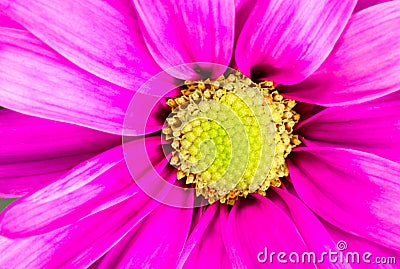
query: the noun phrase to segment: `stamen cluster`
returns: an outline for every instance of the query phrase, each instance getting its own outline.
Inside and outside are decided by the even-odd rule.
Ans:
[[[289,175],[285,159],[294,147],[300,144],[298,137],[292,133],[294,125],[299,121],[299,115],[291,109],[296,105],[295,101],[283,98],[275,89],[272,82],[268,81],[257,84],[244,76],[239,72],[226,76],[222,76],[216,80],[186,81],[180,97],[170,99],[166,102],[172,109],[172,113],[167,119],[167,126],[162,130],[168,140],[172,140],[171,144],[174,149],[170,163],[178,169],[177,178],[186,180],[186,183],[195,185],[197,195],[202,195],[212,203],[218,200],[223,203],[233,204],[240,197],[245,197],[250,193],[258,193],[266,196],[266,190],[271,186],[278,187],[282,184],[280,178]]]

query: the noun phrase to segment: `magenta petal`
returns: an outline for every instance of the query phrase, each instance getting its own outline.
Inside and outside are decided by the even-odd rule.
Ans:
[[[0,27],[10,28],[19,29],[25,29],[22,26],[7,16],[0,11]]]
[[[192,209],[177,208],[166,205],[160,205],[138,226],[122,241],[111,250],[105,257],[99,268],[176,268],[177,261],[182,250],[190,229],[192,214]]]
[[[269,199],[258,196],[250,200],[250,198],[235,204],[223,229],[223,237],[227,251],[234,268],[257,268],[261,265],[258,259],[259,252],[264,252],[267,246],[269,252],[273,251],[278,252],[282,251],[289,253],[293,251],[302,252],[307,251],[307,247],[300,234],[290,217]],[[308,266],[303,264],[297,266],[294,264],[292,268],[316,268],[313,266]],[[274,268],[287,268],[287,264],[282,264],[276,263]],[[222,219],[226,218],[222,213]],[[265,256],[261,255],[261,260]],[[285,233],[279,233],[278,230]]]
[[[0,260],[0,268],[86,268],[102,256],[108,251],[127,234],[130,230],[141,222],[154,208],[156,204],[149,202],[146,196],[141,195],[106,210],[98,213],[64,228],[58,229],[42,235],[12,240],[0,237],[0,251],[2,254]]]
[[[161,130],[170,111],[170,107],[166,107],[166,99],[156,95],[139,92],[134,95],[134,97],[130,103],[125,116],[124,123],[123,136],[128,137],[135,136],[139,136],[150,133],[156,132]],[[164,88],[166,93],[169,87],[162,86],[158,85],[161,86],[156,90],[160,90],[160,88]]]
[[[148,47],[152,55],[156,61],[162,68],[176,77],[182,79],[195,79],[204,76],[203,72],[205,73],[214,72],[211,76],[220,76],[213,70],[207,70],[207,65],[204,66],[200,64],[196,67],[188,66],[172,70],[167,70],[168,68],[186,63],[199,62],[204,62],[220,64],[227,66],[231,58],[233,46],[235,13],[233,1],[225,1],[221,0],[213,1],[208,0],[188,2],[183,0],[177,1],[145,0],[134,0],[135,5],[142,23],[142,30]]]
[[[133,143],[126,143],[123,148],[126,162],[132,175],[140,189],[154,199],[164,204],[175,207],[186,208],[193,208],[193,193],[186,188],[173,184],[176,180],[176,169],[168,164],[168,160],[170,156],[171,147],[164,147],[159,143],[164,143],[158,135],[153,137],[148,137],[144,140],[138,140]],[[196,199],[196,206],[198,206],[202,199]],[[184,202],[184,204],[179,204],[180,202]]]
[[[114,205],[136,194],[138,190],[124,163],[123,155],[121,147],[117,147],[83,163],[62,178],[34,193],[20,199],[2,213],[0,219],[1,223],[0,225],[1,233],[9,237],[23,237],[29,235],[44,233],[56,228],[69,224],[86,216]]]
[[[200,208],[195,214],[192,219],[192,226],[193,228],[188,239],[185,244],[184,248],[180,257],[179,266],[180,267],[185,263],[193,251],[198,245],[211,221],[214,219],[219,206],[218,204],[214,204],[209,206],[205,208]]]
[[[61,176],[80,163],[94,156],[96,153],[88,153],[86,154],[81,154],[62,157],[58,157],[54,156],[53,158],[33,161],[23,161],[15,163],[0,164],[0,198],[6,198],[19,197],[35,191],[53,182]]]
[[[74,66],[26,31],[0,28],[0,64],[2,68],[0,75],[0,105],[14,110],[21,111],[26,114],[73,123],[112,133],[121,133],[126,110],[134,92],[109,83],[98,78]],[[130,125],[124,128],[129,129]]]
[[[294,84],[302,81],[317,69],[329,55],[349,19],[356,2],[355,0],[346,1],[338,0],[317,0],[295,1],[274,0],[270,1],[258,1],[240,35],[235,54],[238,66],[242,72],[248,76],[252,73],[259,78],[272,80],[280,84]]]
[[[373,241],[393,249],[400,250],[400,227],[396,216],[400,216],[400,204],[397,198],[400,194],[400,164],[382,158],[375,155],[347,149],[327,148],[304,148],[298,148],[289,164],[291,178],[297,192],[302,200],[317,214],[332,224],[348,232]]]
[[[40,0],[29,3],[23,0],[0,0],[0,8],[13,19],[21,24],[36,36],[69,60],[77,65],[101,78],[123,87],[135,90],[144,81],[161,70],[154,61],[148,51],[141,35],[132,3],[128,1],[118,1],[72,0],[68,1],[56,0],[49,2],[45,0]]]
[[[328,106],[351,104],[367,101],[397,91],[400,87],[399,75],[400,71],[400,33],[400,1],[393,1],[371,7],[353,15],[346,30],[338,41],[336,46],[329,57],[319,69],[305,81],[297,85],[289,87],[286,91],[285,96],[301,101]]]
[[[357,3],[357,4],[354,10],[354,13],[375,5],[386,2],[393,1],[391,0],[358,0]]]
[[[0,197],[17,197],[39,189],[51,182],[75,166],[101,152],[121,143],[121,138],[116,136],[73,125],[37,118],[17,113],[3,108],[0,112],[0,119],[2,123],[0,127],[0,163],[1,167],[0,172]]]
[[[300,233],[302,237],[309,249],[315,253],[320,254],[324,252],[329,252],[329,250],[336,250],[336,243],[320,221],[318,219],[310,209],[297,198],[288,192],[278,188],[275,189],[275,190],[287,206],[290,215],[293,221]],[[329,263],[329,261],[324,261],[324,263],[320,263],[317,268],[351,268],[350,266],[346,267],[345,265],[333,264]]]
[[[47,159],[54,157],[60,157],[79,154],[90,153],[97,153],[115,146],[121,143],[122,139],[121,137],[70,124],[43,119],[22,114],[6,109],[0,109],[0,116],[1,123],[0,128],[0,134],[1,138],[0,143],[0,163],[6,163],[28,161]]]
[[[343,241],[347,243],[346,253],[352,252],[355,253],[359,253],[360,257],[360,260],[362,260],[362,255],[368,252],[372,254],[370,258],[367,256],[370,263],[363,262],[357,263],[352,263],[351,266],[354,269],[376,268],[394,269],[398,269],[398,265],[395,263],[390,264],[387,261],[382,268],[382,264],[376,263],[376,258],[380,259],[377,261],[383,261],[382,257],[388,260],[389,257],[395,257],[398,264],[398,258],[400,255],[400,253],[376,244],[372,242],[362,238],[352,235],[333,226],[328,223],[323,223],[331,235],[335,240],[337,242]]]
[[[351,106],[341,107],[331,107],[319,113],[305,121],[299,129],[300,134],[304,136],[308,145],[334,147],[354,149],[375,154],[400,163],[400,130],[399,126],[400,110],[400,92],[397,92],[373,101]]]

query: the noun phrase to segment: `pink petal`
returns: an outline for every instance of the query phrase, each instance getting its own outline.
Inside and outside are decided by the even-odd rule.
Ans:
[[[257,0],[235,0],[235,46],[234,50],[236,48],[237,42],[244,27],[253,9],[257,2]],[[237,68],[236,59],[235,61],[235,56],[234,53],[232,56],[232,60],[230,66],[233,68]]]
[[[128,137],[133,136],[139,136],[159,131],[161,130],[169,113],[171,112],[171,108],[166,105],[167,98],[163,96],[174,90],[171,87],[177,88],[166,82],[157,79],[145,84],[142,89],[152,89],[152,92],[145,92],[144,90],[136,93],[130,103],[125,116],[124,123],[123,135]]]
[[[6,163],[38,160],[87,153],[97,153],[115,146],[121,144],[122,140],[120,136],[113,135],[74,125],[43,119],[22,114],[6,109],[0,109],[0,116],[1,123],[0,128],[0,135],[2,139],[0,141],[0,163]]]
[[[358,103],[374,99],[398,90],[400,86],[399,76],[400,70],[400,30],[400,1],[394,1],[371,7],[353,15],[347,28],[337,43],[332,53],[320,68],[304,82],[288,88],[284,96],[305,102],[329,106],[351,104]]]
[[[21,25],[16,22],[1,12],[0,13],[0,27],[9,28],[20,29],[24,29]]]
[[[398,261],[400,253],[386,248],[373,243],[367,240],[350,234],[333,226],[328,223],[324,222],[325,226],[336,242],[344,241],[348,245],[344,253],[350,253],[348,252],[358,253],[360,257],[360,263],[351,263],[352,268],[356,269],[375,268],[382,268],[388,269],[390,268],[397,269],[398,267],[397,263],[391,264],[387,263],[382,267],[382,264],[376,263],[377,262],[376,258],[380,258],[380,262],[383,261],[381,258],[385,258],[394,257]],[[363,254],[369,252],[373,256],[366,258],[372,262],[368,263],[362,260]]]
[[[190,236],[186,242],[179,261],[178,267],[182,267],[182,265],[186,262],[188,258],[193,252],[196,247],[203,236],[207,228],[212,220],[213,220],[219,207],[218,203],[207,207],[194,209],[194,215],[192,219],[192,228],[190,232]]]
[[[37,118],[17,113],[3,108],[0,112],[0,119],[2,123],[0,126],[0,134],[1,138],[0,143],[0,197],[18,197],[37,190],[51,182],[78,164],[88,159],[101,152],[121,143],[121,137],[103,133],[73,125]]]
[[[58,157],[54,156],[54,158],[34,161],[23,161],[15,163],[0,164],[0,198],[20,197],[38,190],[43,187],[53,182],[58,178],[65,174],[76,165],[94,156],[96,153],[90,153],[86,154],[81,154],[62,157]]]
[[[71,64],[34,37],[25,31],[0,28],[0,38],[1,42],[0,61],[2,68],[0,75],[0,105],[18,111],[22,111],[26,114],[72,123],[112,133],[121,133],[126,110],[134,92],[114,85],[95,77]],[[123,126],[129,130],[130,126]]]
[[[354,13],[362,10],[375,5],[382,3],[392,1],[390,0],[358,0],[357,3],[357,4],[354,10]]]
[[[132,4],[129,0],[117,1],[74,0],[70,1],[56,0],[52,1],[40,0],[29,3],[23,0],[0,0],[0,7],[4,12],[69,60],[78,66],[101,78],[123,87],[136,90],[145,80],[161,71],[148,52],[140,32]]]
[[[21,237],[43,233],[72,223],[86,216],[110,207],[136,194],[138,190],[124,163],[123,155],[121,147],[117,147],[81,164],[68,174],[53,183],[30,195],[21,198],[0,215],[0,229],[2,234],[11,237]]]
[[[259,253],[264,252],[266,247],[269,252],[274,251],[277,253],[283,251],[287,253],[294,251],[301,253],[307,251],[307,247],[300,234],[290,217],[269,199],[258,196],[252,199],[250,198],[240,201],[240,204],[235,204],[223,229],[223,237],[228,254],[234,268],[257,268],[262,264],[258,260]],[[300,265],[293,264],[292,268],[315,268],[314,266]],[[280,264],[275,260],[274,268],[287,268],[287,264]],[[222,221],[227,218],[222,213]],[[261,255],[260,259],[264,259],[264,255]]]
[[[114,247],[105,257],[99,267],[102,268],[175,268],[184,243],[185,242],[190,228],[192,215],[192,209],[187,209],[177,208],[166,205],[160,205],[143,221],[141,225],[136,227],[126,238]]]
[[[154,208],[158,204],[149,201],[146,196],[141,195],[140,197],[135,197],[113,207],[60,229],[54,230],[46,234],[19,239],[8,239],[4,237],[0,237],[0,251],[2,254],[0,261],[0,268],[86,268],[102,256],[123,238],[130,230],[139,225],[143,220]]]
[[[240,9],[250,1],[253,1],[251,0],[237,0],[233,1],[235,2],[235,8],[236,10]],[[238,17],[237,19],[239,19]]]
[[[318,255],[324,252],[329,252],[329,250],[336,250],[336,243],[323,225],[309,208],[293,195],[288,192],[283,190],[279,188],[275,188],[275,190],[286,205],[290,215],[294,223],[301,234],[303,239],[310,250]],[[326,260],[322,263],[318,263],[318,268],[352,268],[349,266],[336,264],[332,264]]]
[[[292,181],[299,196],[314,212],[332,224],[355,235],[371,240],[387,247],[399,250],[400,234],[400,228],[397,217],[400,213],[400,205],[397,199],[400,194],[400,165],[396,163],[371,154],[346,149],[330,148],[304,148],[298,148],[289,164],[289,168]]]
[[[181,268],[230,268],[231,266],[226,250],[222,237],[222,230],[223,228],[219,219],[219,208],[218,204],[211,205],[213,206],[208,207],[204,214],[200,219],[200,222],[195,227],[193,231],[185,245],[178,267]]]
[[[248,76],[253,75],[253,77],[272,80],[279,84],[295,84],[302,81],[316,70],[328,56],[346,25],[346,24],[357,1],[325,0],[289,1],[282,0],[260,1],[254,8],[239,38],[235,54],[238,66],[243,73]]]
[[[136,141],[138,143],[127,143],[123,145],[125,159],[129,170],[139,188],[149,196],[163,204],[181,208],[193,208],[193,204],[194,202],[196,207],[204,205],[205,201],[200,198],[197,199],[193,202],[193,194],[187,186],[183,187],[173,183],[176,181],[176,168],[167,164],[170,157],[171,147],[163,147],[161,139],[161,137],[157,136]]]
[[[298,131],[304,136],[308,145],[346,148],[358,150],[375,154],[394,161],[400,162],[400,109],[400,92],[396,92],[385,97],[373,101],[351,106],[341,107],[332,107],[327,109],[304,121]]]
[[[142,23],[142,31],[149,49],[156,62],[165,70],[174,76],[181,79],[193,79],[208,76],[218,77],[224,70],[208,70],[209,65],[205,63],[192,66],[185,66],[172,70],[168,70],[168,68],[187,63],[203,62],[220,64],[224,66],[228,65],[230,61],[233,47],[235,11],[233,1],[208,1],[210,0],[188,2],[183,0],[177,1],[145,0],[134,0],[135,5]]]

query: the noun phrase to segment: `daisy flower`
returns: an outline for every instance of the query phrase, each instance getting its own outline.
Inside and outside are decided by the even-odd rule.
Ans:
[[[399,202],[400,186],[399,122],[400,52],[400,1],[313,0],[295,1],[271,0],[223,0],[193,1],[129,0],[40,0],[27,3],[22,0],[0,0],[0,91],[1,143],[0,197],[6,198],[20,197],[0,214],[0,268],[257,268],[263,266],[270,268],[365,268],[366,259],[359,263],[328,259],[304,262],[283,257],[289,265],[279,260],[272,261],[266,252],[298,253],[350,252],[369,253],[370,266],[379,266],[377,258],[398,259],[400,248]]]

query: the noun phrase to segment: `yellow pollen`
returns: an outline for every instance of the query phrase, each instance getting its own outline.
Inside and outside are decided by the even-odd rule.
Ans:
[[[251,193],[258,193],[265,196],[267,190],[270,186],[281,187],[281,179],[288,176],[289,172],[285,160],[292,150],[301,143],[297,135],[293,134],[293,128],[301,116],[293,110],[296,102],[280,95],[271,81],[256,83],[238,72],[213,80],[185,81],[181,96],[167,100],[167,105],[171,107],[172,113],[166,120],[167,126],[163,129],[163,133],[174,149],[169,163],[178,169],[177,180],[185,180],[187,184],[194,184],[197,196],[202,195],[211,203],[218,201],[232,205],[241,197],[245,197]]]

